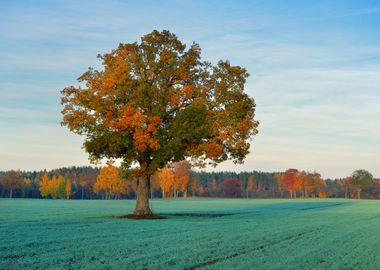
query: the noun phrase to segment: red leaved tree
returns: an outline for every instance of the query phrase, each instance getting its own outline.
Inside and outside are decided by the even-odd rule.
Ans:
[[[243,191],[242,184],[240,180],[235,178],[228,178],[223,180],[223,193],[225,197],[235,197],[233,198],[241,197],[242,191]]]

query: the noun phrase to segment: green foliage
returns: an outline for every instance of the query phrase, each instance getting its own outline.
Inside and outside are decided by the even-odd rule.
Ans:
[[[62,124],[66,126],[72,131],[86,137],[84,147],[92,160],[109,159],[122,159],[126,168],[134,168],[132,172],[136,175],[151,175],[168,163],[183,160],[190,156],[196,165],[202,166],[206,163],[216,164],[228,159],[241,163],[249,151],[249,139],[257,133],[258,123],[255,119],[255,101],[244,92],[245,81],[249,75],[244,68],[232,65],[227,61],[221,61],[215,66],[201,60],[201,48],[194,42],[186,51],[186,46],[172,33],[165,30],[161,32],[155,30],[141,38],[141,43],[121,44],[110,53],[99,56],[102,61],[103,69],[95,70],[91,68],[80,77],[79,81],[85,84],[85,88],[71,86],[62,90],[63,118]]]
[[[361,189],[362,189],[372,184],[373,182],[373,177],[371,173],[365,170],[355,170],[357,171],[353,172],[351,180],[351,184],[355,186],[356,188]]]

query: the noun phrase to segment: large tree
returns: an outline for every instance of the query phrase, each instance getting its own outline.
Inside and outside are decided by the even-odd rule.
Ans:
[[[63,118],[62,123],[75,133],[85,136],[84,148],[93,160],[108,159],[121,159],[125,168],[129,169],[132,176],[137,178],[137,195],[135,215],[152,215],[148,199],[150,176],[169,163],[191,158],[193,165],[202,166],[208,163],[213,165],[229,159],[240,164],[249,152],[249,139],[257,133],[258,122],[254,120],[255,101],[244,92],[245,81],[249,75],[245,69],[239,66],[233,66],[227,61],[219,61],[217,65],[202,61],[200,47],[194,43],[188,48],[172,33],[165,30],[161,32],[155,30],[141,38],[141,43],[120,44],[113,52],[99,56],[104,67],[100,70],[90,69],[78,78],[81,86],[71,86],[62,90]]]

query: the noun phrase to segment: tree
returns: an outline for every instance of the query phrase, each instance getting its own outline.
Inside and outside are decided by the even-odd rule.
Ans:
[[[68,199],[71,195],[71,181],[68,179],[59,174],[57,175],[53,175],[52,179],[49,178],[47,173],[45,172],[41,179],[39,183],[39,190],[42,197],[47,197],[50,195],[53,199],[58,198],[64,199],[64,198]]]
[[[344,190],[346,200],[348,198],[349,198],[351,183],[351,176],[349,176],[342,180],[341,185],[342,186]]]
[[[91,160],[112,159],[122,159],[124,168],[133,176],[137,178],[137,197],[134,215],[145,216],[152,215],[149,205],[149,177],[171,162],[176,162],[191,157],[195,166],[214,165],[226,160],[232,160],[237,163],[242,163],[249,150],[249,139],[256,135],[258,122],[254,120],[255,102],[244,91],[246,79],[249,75],[245,69],[239,66],[233,66],[227,61],[220,61],[214,66],[207,62],[201,60],[201,51],[199,45],[194,43],[186,50],[186,46],[172,33],[165,30],[161,32],[155,30],[141,38],[141,43],[121,44],[110,53],[99,56],[102,61],[103,69],[97,70],[91,68],[78,79],[85,87],[69,86],[62,90],[63,119],[61,123],[75,133],[85,136],[84,148],[89,154]]]
[[[298,174],[298,181],[300,181],[302,196],[302,197],[307,198],[310,194],[314,197],[319,196],[320,192],[321,192],[321,188],[324,184],[324,182],[321,176],[318,172],[307,172],[303,171]]]
[[[153,198],[154,197],[154,193],[160,189],[160,187],[157,175],[153,175],[151,176],[150,185],[150,192],[151,194],[150,198]]]
[[[125,191],[125,186],[122,179],[120,177],[118,168],[110,164],[109,166],[103,167],[100,171],[98,176],[97,177],[96,182],[94,186],[94,192],[98,193],[99,192],[104,191],[105,195],[105,199],[110,199],[112,195],[118,195],[118,196]]]
[[[373,184],[373,177],[371,173],[365,170],[358,170],[354,171],[351,177],[351,183],[357,190],[357,198],[360,199],[362,189]]]
[[[55,199],[59,196],[59,191],[60,185],[59,180],[59,176],[55,175],[53,175],[52,179],[49,181],[49,185],[48,186],[49,192],[52,198]]]
[[[189,191],[190,191],[192,197],[194,197],[196,194],[198,190],[200,183],[199,176],[195,174],[193,173],[195,172],[191,172],[190,175]]]
[[[253,175],[250,175],[248,178],[247,183],[246,192],[246,196],[248,199],[250,192],[251,194],[254,190],[256,185],[256,183],[255,179]]]
[[[168,166],[164,168],[159,170],[157,173],[158,182],[160,187],[162,191],[162,197],[165,198],[167,193],[169,194],[169,197],[173,189],[174,185],[174,180],[175,182],[173,170],[169,167]]]
[[[72,193],[72,184],[70,180],[69,179],[65,179],[64,183],[65,185],[65,195],[66,199],[69,199]]]
[[[241,181],[238,179],[232,178],[228,178],[223,180],[223,193],[225,197],[233,197],[237,198],[241,196],[243,190]]]
[[[329,193],[326,187],[323,188],[319,191],[318,196],[320,198],[327,198],[329,197]]]
[[[283,179],[284,187],[288,190],[290,194],[290,198],[296,198],[296,193],[302,186],[302,182],[300,177],[299,176],[299,171],[296,169],[288,169],[285,173]]]
[[[212,178],[208,183],[208,187],[209,195],[213,197],[217,196],[218,188],[218,186],[215,178]]]
[[[21,181],[22,192],[22,196],[25,198],[29,197],[29,192],[33,191],[32,190],[32,180],[28,178],[26,178],[24,177]]]
[[[198,196],[202,196],[200,197],[204,196],[206,191],[205,192],[205,187],[201,184],[200,183],[197,187],[196,194],[197,192]]]
[[[42,197],[48,197],[50,193],[49,185],[50,179],[47,173],[45,172],[41,178],[39,184],[39,190]]]
[[[96,182],[96,179],[98,175],[96,172],[87,172],[79,175],[79,184],[81,188],[81,199],[83,199],[86,191],[87,192],[89,196],[90,195]]]
[[[276,182],[276,184],[280,192],[281,197],[283,196],[284,186],[284,173],[282,172],[277,172],[279,173],[275,173],[274,178]]]
[[[115,179],[116,180],[112,183],[111,190],[111,194],[113,194],[114,195],[116,199],[120,199],[120,196],[124,193],[125,193],[128,187],[128,185],[119,177]]]
[[[190,164],[186,161],[181,161],[174,164],[174,173],[175,197],[177,197],[177,192],[179,191],[183,193],[185,198],[187,195],[187,186],[189,181],[190,173]]]
[[[57,184],[58,186],[57,197],[61,199],[64,199],[66,196],[66,180],[62,175],[58,175],[57,180],[58,184]]]
[[[2,177],[1,175],[0,181],[3,188],[9,191],[9,198],[12,198],[13,196],[13,192],[17,189],[21,188],[22,186],[22,180],[20,177],[21,173],[19,170],[15,171],[16,170],[12,170],[5,172],[5,173]]]
[[[311,184],[307,187],[309,188],[307,189],[309,194],[312,194],[313,197],[318,196],[319,198],[321,194],[328,196],[328,193],[324,187],[325,186],[325,182],[321,177],[321,176],[318,172],[314,172],[312,173],[308,173],[309,180]]]
[[[309,192],[311,192],[312,188],[312,183],[311,179],[310,174],[304,171],[303,171],[298,174],[299,179],[301,182],[301,188],[302,196],[303,198],[307,198],[309,196]]]

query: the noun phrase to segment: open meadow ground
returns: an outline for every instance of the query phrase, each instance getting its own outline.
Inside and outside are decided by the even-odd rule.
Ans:
[[[154,220],[140,220],[118,219],[112,217],[132,212],[135,201],[82,201],[19,199],[0,199],[0,269],[380,269],[380,201],[327,199],[323,200],[285,200],[207,199],[180,199],[152,200],[152,209],[157,213],[167,215],[168,219]],[[200,215],[173,215],[177,213],[187,213]]]

